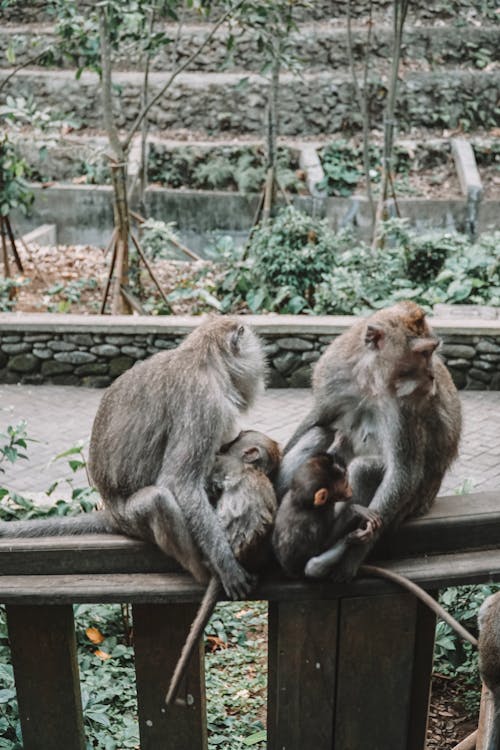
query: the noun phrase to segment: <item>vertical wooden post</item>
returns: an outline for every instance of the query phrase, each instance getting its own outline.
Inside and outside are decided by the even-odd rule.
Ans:
[[[268,750],[331,750],[335,695],[335,675],[338,620],[338,601],[324,601],[282,602],[270,604],[269,612],[268,683]]]
[[[412,682],[410,702],[410,712],[407,745],[408,750],[424,750],[426,746],[428,717],[431,692],[432,673],[436,622],[436,615],[420,601],[416,601],[416,623]]]
[[[412,693],[412,677],[415,643],[417,603],[415,599],[407,594],[382,596],[348,598],[341,600],[337,686],[337,701],[335,723],[334,750],[368,750],[406,750]]]
[[[9,635],[23,739],[23,750],[85,750],[85,745],[79,676],[76,655],[76,643],[72,605],[42,606],[10,605],[6,608]]]
[[[135,661],[141,750],[207,750],[207,740],[203,645],[200,641],[198,653],[193,656],[187,675],[185,692],[179,695],[186,699],[186,706],[165,706],[165,698],[171,675],[199,605],[173,604],[169,605],[133,605]]]

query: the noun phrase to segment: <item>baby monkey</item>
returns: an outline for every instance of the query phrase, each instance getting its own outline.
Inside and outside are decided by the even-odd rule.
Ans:
[[[249,571],[254,573],[263,567],[269,558],[271,549],[271,534],[277,508],[277,502],[271,479],[275,477],[278,471],[281,454],[278,444],[262,433],[255,431],[243,431],[234,441],[222,447],[216,458],[208,489],[210,496],[216,501],[216,514],[237,560]],[[174,671],[166,698],[167,705],[173,703],[195,647],[208,621],[223,590],[220,580],[214,576],[210,580]]]
[[[352,503],[352,490],[349,483],[346,466],[340,458],[329,453],[318,453],[306,460],[293,475],[289,491],[285,495],[277,513],[272,540],[274,552],[281,566],[289,576],[298,577],[308,574],[307,563],[316,556],[328,550],[340,560],[346,548],[354,544],[368,542],[381,524],[378,514],[363,506]]]

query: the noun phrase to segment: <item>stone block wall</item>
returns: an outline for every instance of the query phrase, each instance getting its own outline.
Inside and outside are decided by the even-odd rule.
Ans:
[[[123,372],[138,362],[160,351],[173,348],[200,322],[199,318],[173,318],[76,316],[69,315],[0,313],[0,383],[40,384],[44,383],[105,387]],[[263,339],[269,362],[269,387],[309,387],[312,367],[335,336],[343,332],[355,319],[350,317],[248,316],[248,320]],[[444,342],[440,352],[458,388],[481,390],[500,390],[500,320],[475,320],[435,319],[432,323]]]

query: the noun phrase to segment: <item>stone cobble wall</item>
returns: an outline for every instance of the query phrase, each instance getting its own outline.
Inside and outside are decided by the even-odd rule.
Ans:
[[[4,330],[0,322],[0,383],[40,384],[45,383],[104,387],[137,362],[155,353],[176,347],[184,336],[177,331],[169,332],[163,327],[157,333],[138,331],[133,333],[117,333],[111,324],[108,330],[81,332],[70,331],[64,332],[59,325],[57,331],[44,330]],[[464,332],[451,334],[441,333],[443,344],[440,353],[450,370],[457,387],[473,390],[500,390],[500,326],[490,334]],[[265,330],[261,333],[270,365],[269,387],[306,387],[310,385],[312,367],[336,334],[316,332],[312,320],[310,333],[305,332],[303,323],[299,333],[282,329],[274,333]]]
[[[405,39],[401,54],[403,61],[413,61],[426,62],[430,65],[475,65],[479,51],[494,60],[498,57],[498,30],[494,27],[470,27],[467,32],[467,43],[464,48],[463,38],[454,27],[409,26],[405,32]],[[325,68],[342,71],[346,69],[348,58],[348,42],[344,25],[334,29],[329,25],[306,24],[291,34],[289,44],[305,69],[314,70]],[[189,66],[186,70],[211,71],[223,70],[259,71],[263,64],[263,56],[253,32],[245,32],[239,36],[229,62],[226,43],[228,30],[222,28]],[[33,45],[37,42],[41,50],[56,39],[50,31],[34,33],[30,30],[23,31],[21,26],[8,33],[0,31],[0,67],[10,67],[7,51],[14,35],[16,42],[16,65],[28,64],[33,56]],[[387,65],[392,53],[392,27],[384,25],[373,29],[370,46],[372,66]],[[180,38],[177,51],[178,61],[183,64],[203,42],[207,35],[207,28],[197,25],[185,28]],[[128,50],[118,51],[113,56],[114,70],[140,69],[141,58]],[[355,27],[352,31],[354,60],[360,65],[365,59],[366,29]],[[171,69],[171,51],[169,46],[154,57],[151,64],[151,70],[165,71]],[[70,66],[70,60],[62,55],[54,58],[52,68],[65,68]],[[168,34],[175,36],[175,28],[167,27]]]
[[[242,76],[238,73],[215,73],[202,77],[195,72],[180,75],[166,96],[150,111],[149,120],[155,129],[190,129],[203,133],[228,132],[261,133],[267,104],[267,83],[255,74],[247,75],[248,84],[244,91],[236,87]],[[466,118],[469,127],[489,127],[497,123],[497,104],[500,76],[498,72],[454,71],[422,73],[401,80],[397,111],[398,122],[402,133],[410,127],[455,127]],[[359,114],[353,106],[355,95],[351,78],[347,74],[307,73],[300,77],[286,72],[281,78],[280,97],[280,130],[282,135],[325,134],[360,127]],[[98,128],[102,125],[101,95],[97,76],[85,72],[78,81],[71,71],[44,72],[20,71],[6,86],[7,93],[14,95],[33,95],[64,116],[77,117],[89,127]],[[137,73],[121,73],[115,75],[114,82],[122,87],[121,98],[116,100],[116,124],[120,128],[129,126],[136,119],[142,79]],[[382,124],[386,93],[384,81],[375,74],[370,81],[370,109],[373,124]],[[152,73],[149,79],[152,93],[157,92],[164,78],[162,73]]]

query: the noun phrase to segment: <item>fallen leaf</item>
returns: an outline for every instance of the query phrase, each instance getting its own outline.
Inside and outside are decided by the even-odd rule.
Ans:
[[[101,644],[105,640],[105,636],[95,627],[88,627],[85,632],[87,637],[92,643],[96,645]]]
[[[98,658],[104,661],[105,661],[111,658],[111,655],[99,649],[94,652],[94,653]]]

